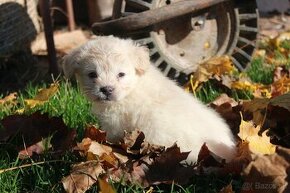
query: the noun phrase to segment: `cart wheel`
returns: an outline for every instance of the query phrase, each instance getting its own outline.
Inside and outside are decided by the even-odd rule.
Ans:
[[[251,60],[251,56],[255,48],[258,30],[258,14],[255,1],[251,0],[235,0],[217,5],[193,14],[189,14],[179,17],[154,25],[149,32],[144,32],[137,35],[133,35],[133,39],[140,43],[149,47],[150,51],[150,55],[152,62],[156,67],[160,68],[163,73],[170,78],[175,79],[182,84],[188,80],[188,75],[197,69],[198,65],[204,62],[214,56],[218,56],[226,54],[230,55],[235,66],[241,71],[245,69]],[[181,0],[126,0],[125,11],[124,15],[132,13],[136,13],[168,5]]]

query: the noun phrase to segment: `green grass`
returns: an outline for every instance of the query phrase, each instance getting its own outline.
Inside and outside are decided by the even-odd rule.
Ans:
[[[79,133],[81,133],[86,124],[99,124],[96,118],[91,112],[91,105],[80,92],[80,89],[75,85],[67,81],[62,80],[60,83],[59,91],[53,96],[43,105],[38,106],[32,109],[26,110],[25,114],[30,114],[37,111],[46,112],[51,116],[62,117],[64,121],[69,127],[77,129]],[[35,85],[29,84],[23,91],[19,93],[19,97],[17,101],[17,105],[11,108],[2,108],[2,111],[0,111],[0,121],[4,117],[12,113],[18,109],[22,109],[23,108],[27,109],[25,104],[24,99],[29,99],[34,97],[39,89],[49,87],[44,83],[39,85]]]
[[[252,99],[253,99],[253,96],[252,91],[246,90],[244,90],[230,89],[222,85],[215,80],[209,80],[201,85],[194,93],[194,96],[204,103],[207,104],[213,101],[223,93],[225,93],[230,97],[234,98],[237,101],[243,99],[247,100]]]
[[[280,46],[282,47],[280,48],[283,48],[289,51],[290,49],[290,40],[284,40],[285,41],[282,41]]]
[[[68,175],[70,171],[71,164],[76,163],[82,161],[76,156],[69,152],[65,153],[62,155],[57,155],[46,153],[42,155],[38,156],[25,160],[19,160],[15,154],[14,156],[6,149],[1,148],[0,159],[0,169],[4,169],[11,168],[28,164],[28,167],[17,169],[0,174],[0,186],[1,192],[13,193],[22,192],[63,192],[64,190],[60,181],[62,177]],[[45,161],[45,163],[41,162]]]
[[[211,80],[208,81],[204,83],[194,92],[194,96],[204,103],[206,104],[214,100],[222,94],[223,92],[222,88],[221,88],[215,84],[215,81]]]
[[[265,64],[264,58],[260,57],[256,58],[254,58],[251,63],[251,64],[247,70],[246,73],[253,82],[260,83],[267,85],[272,83],[273,82],[274,70],[274,66]]]

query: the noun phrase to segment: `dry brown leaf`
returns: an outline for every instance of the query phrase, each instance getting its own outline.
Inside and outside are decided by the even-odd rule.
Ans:
[[[92,141],[89,147],[88,152],[90,152],[100,157],[104,154],[108,154],[112,153],[112,147],[105,145],[99,143],[95,141]]]
[[[124,138],[124,142],[122,144],[123,149],[124,149],[129,153],[136,154],[140,154],[142,146],[142,144],[144,141],[145,137],[144,133],[138,130],[134,130],[134,131],[127,133],[129,132],[126,132]]]
[[[51,117],[47,114],[41,114],[40,112],[36,112],[30,115],[11,115],[4,118],[0,122],[3,126],[3,130],[0,133],[0,140],[6,141],[13,137],[21,136],[25,143],[28,147],[38,142],[47,137],[52,136],[51,143],[55,151],[56,150],[66,150],[70,148],[75,145],[74,140],[76,135],[76,131],[67,127],[64,123],[61,117]],[[20,148],[23,149],[23,146]]]
[[[240,141],[238,144],[237,149],[237,155],[231,162],[227,164],[223,170],[225,170],[221,173],[226,174],[230,173],[239,175],[243,170],[252,160],[252,153],[249,148],[249,143],[244,141]]]
[[[220,56],[218,57],[214,57],[204,63],[200,65],[199,66],[197,70],[191,75],[190,80],[185,86],[185,88],[188,92],[190,90],[195,91],[198,87],[200,83],[208,81],[209,79],[214,77],[215,78],[220,79],[221,76],[226,74],[230,74],[234,71],[234,67],[231,60],[229,56]]]
[[[20,151],[19,151],[18,155],[19,159],[25,159],[32,156],[34,152],[35,153],[38,154],[44,153],[42,152],[46,149],[44,148],[50,148],[52,147],[47,140],[48,139],[45,139],[41,141],[26,148]]]
[[[270,102],[270,100],[268,99],[257,98],[250,101],[244,101],[243,104],[243,108],[244,112],[249,112],[253,114],[253,122],[257,125],[263,125],[265,120],[268,106]]]
[[[252,82],[247,81],[243,81],[239,80],[239,81],[232,82],[231,87],[233,89],[244,90],[255,91],[257,89],[257,85],[252,83]]]
[[[114,153],[110,153],[110,154],[105,153],[101,155],[100,158],[99,158],[102,163],[103,164],[105,168],[117,168],[119,167],[119,163],[118,159],[115,155]]]
[[[263,99],[258,98],[254,99],[250,101],[244,101],[243,103],[243,107],[244,111],[248,111],[253,112],[260,110],[266,109],[268,105],[270,102],[270,100],[268,99]]]
[[[198,155],[198,158],[197,163],[202,166],[205,167],[223,167],[225,164],[225,159],[223,159],[212,152],[210,151],[206,145],[207,144],[203,144]]]
[[[234,69],[234,67],[231,60],[229,56],[220,56],[218,57],[214,57],[210,59],[210,60],[203,64],[201,65],[205,68],[209,70],[207,71],[213,74],[218,75],[220,75],[219,76],[223,74],[232,73]]]
[[[100,189],[99,193],[116,193],[116,192],[112,186],[110,183],[109,185],[109,183],[105,177],[100,177],[98,178],[99,188]]]
[[[111,176],[115,181],[121,181],[132,184],[138,184],[144,187],[147,187],[154,184],[159,184],[163,183],[170,184],[175,183],[182,184],[186,184],[190,178],[190,177],[194,175],[194,166],[190,166],[182,164],[186,159],[189,153],[182,153],[175,143],[175,145],[165,150],[159,154],[152,153],[145,155],[139,159],[134,160],[130,160],[122,167],[120,167],[116,170],[110,170]]]
[[[276,48],[278,48],[280,52],[284,53],[288,51],[288,50],[282,47],[282,43],[285,41],[290,41],[290,32],[286,32],[282,33],[274,39]]]
[[[11,93],[5,97],[1,99],[0,100],[0,105],[10,104],[13,103],[13,105],[17,97],[17,93],[15,92],[13,93]]]
[[[33,99],[25,99],[24,101],[28,108],[33,108],[38,105],[41,105],[48,101],[50,97],[51,97],[57,92],[59,88],[59,84],[57,83],[52,83],[49,88],[44,89],[40,89],[36,95]]]
[[[172,184],[172,182],[174,182],[180,184],[186,184],[190,178],[194,175],[194,166],[185,166],[180,163],[183,162],[188,158],[189,152],[181,152],[179,147],[175,144],[174,145],[168,148],[158,156],[152,159],[154,160],[151,164],[147,165],[147,164],[143,165],[148,167],[148,170],[145,170],[146,178],[149,184],[158,184],[163,183]]]
[[[284,94],[288,92],[290,92],[290,78],[289,78],[285,76],[280,79],[274,82],[271,86],[272,97],[273,96],[278,96]]]
[[[265,99],[267,98],[261,99],[257,98],[250,101],[244,101],[243,104],[243,110],[246,112],[251,112],[253,116],[253,120],[256,125],[263,125],[265,121],[266,120],[274,116],[272,112],[277,108],[275,107],[281,107],[288,110],[290,113],[290,93],[286,93],[286,94],[275,97],[271,99]],[[271,114],[271,117],[267,116],[267,114]],[[273,119],[272,122],[274,121]]]
[[[227,95],[228,94],[223,93],[212,102],[211,103],[217,106],[220,106],[226,103],[230,104],[232,108],[233,107],[234,107],[238,105],[238,102],[236,101],[232,98]]]
[[[236,134],[239,132],[239,127],[241,120],[240,112],[242,108],[241,103],[237,103],[239,104],[237,106],[235,101],[231,101],[230,97],[229,100],[225,99],[225,101],[217,99],[218,101],[217,100],[216,104],[212,103],[209,104],[211,108],[215,109],[216,112],[218,112],[230,127],[233,133]]]
[[[95,141],[93,141],[89,138],[84,138],[81,143],[78,143],[76,149],[80,151],[81,154],[86,157],[87,160],[98,160],[101,162],[104,169],[113,168],[117,168],[119,167],[119,163],[123,163],[129,159],[127,159],[123,158],[126,157],[116,152],[113,152],[113,148],[111,146],[107,145],[101,144]]]
[[[235,193],[232,188],[232,184],[230,184],[226,186],[221,189],[219,193]]]
[[[145,137],[144,133],[138,130],[134,130],[133,132],[125,133],[124,139],[122,144],[121,145],[124,150],[128,153],[138,155],[147,155],[151,153],[159,153],[163,151],[164,151],[164,146],[160,146],[152,144],[149,144],[149,143],[145,141]]]
[[[90,139],[100,143],[106,142],[106,132],[99,129],[96,126],[92,125],[88,125],[85,129],[84,139],[85,138],[90,138]]]
[[[247,122],[242,119],[241,122],[240,127],[240,131],[238,134],[239,137],[244,141],[248,142],[249,144],[249,148],[252,153],[259,154],[271,154],[275,153],[276,146],[270,143],[270,136],[269,138],[266,134],[267,131],[264,131],[261,136],[258,134],[260,130],[261,126],[259,124],[256,128],[254,125],[252,121]]]
[[[245,181],[242,187],[242,193],[287,193],[286,189],[289,190],[289,182],[287,178],[289,179],[290,171],[290,150],[282,147],[277,147],[276,153],[271,155],[257,155],[251,163],[244,169],[243,174]]]
[[[95,158],[93,157],[97,156],[99,158],[103,156],[103,154],[105,154],[110,155],[112,152],[112,147],[111,147],[107,145],[101,144],[97,142],[92,140],[89,138],[84,138],[81,143],[78,143],[76,149],[80,151],[84,156],[88,156],[89,161],[90,160]],[[96,155],[94,156],[92,155]]]
[[[79,164],[74,165],[72,168],[70,175],[67,176],[62,179],[62,183],[66,192],[69,193],[83,193],[87,191],[95,182],[96,184],[99,175],[105,172],[100,163],[101,162],[95,161],[97,160],[93,160],[91,161],[83,162]]]
[[[287,69],[286,66],[279,66],[275,68],[274,73],[274,82],[275,82],[284,77],[288,77],[289,79],[290,75],[290,69]]]

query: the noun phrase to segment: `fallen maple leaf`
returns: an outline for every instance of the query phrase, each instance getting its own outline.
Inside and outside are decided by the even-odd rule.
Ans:
[[[41,114],[40,112],[36,112],[31,115],[12,115],[8,116],[1,120],[1,124],[3,125],[3,129],[0,133],[0,141],[6,141],[16,136],[21,136],[27,146],[32,145],[52,135],[51,143],[54,149],[63,150],[70,148],[74,145],[74,141],[76,134],[75,130],[69,129],[64,123],[61,117],[51,117],[47,114]],[[23,147],[18,148],[23,150]]]
[[[284,77],[288,77],[289,79],[290,73],[290,69],[286,69],[288,68],[285,66],[277,66],[274,71],[274,82],[275,82]]]
[[[237,146],[237,153],[235,157],[220,170],[219,172],[221,175],[230,174],[228,173],[239,175],[243,170],[252,160],[252,153],[249,148],[249,143],[242,141],[240,141]]]
[[[281,147],[277,147],[276,153],[271,155],[256,155],[251,163],[244,169],[243,174],[245,181],[242,187],[241,193],[288,193],[290,189],[289,187],[290,165],[290,149],[283,148]]]
[[[119,167],[119,163],[123,163],[127,161],[129,159],[126,159],[120,155],[116,152],[113,152],[113,148],[108,145],[97,143],[99,142],[94,141],[89,138],[84,138],[81,143],[78,143],[76,148],[75,149],[79,150],[82,155],[86,156],[87,160],[99,160],[103,165],[105,169],[110,168],[115,168]]]
[[[284,94],[288,92],[290,92],[290,78],[289,78],[285,76],[276,81],[271,85],[271,88],[272,96],[278,96]]]
[[[24,101],[28,108],[33,108],[38,105],[41,105],[48,101],[50,97],[51,97],[57,92],[59,88],[59,84],[57,83],[52,83],[49,88],[43,89],[39,89],[38,93],[36,95],[33,99],[25,99]]]
[[[198,158],[197,163],[199,166],[206,167],[223,167],[225,164],[225,159],[223,159],[212,152],[209,149],[206,145],[207,144],[203,144],[198,155]]]
[[[290,147],[289,140],[289,133],[288,129],[290,124],[289,120],[290,110],[290,93],[286,93],[286,94],[271,98],[272,99],[255,99],[251,101],[243,101],[243,109],[246,114],[252,113],[253,121],[256,125],[261,125],[263,130],[270,127],[270,130],[273,143],[285,146],[286,147]]]
[[[153,145],[155,144],[150,144],[145,140],[145,136],[144,133],[138,130],[135,130],[132,132],[125,133],[125,135],[121,144],[122,148],[128,153],[136,155],[146,155],[152,153],[159,153],[163,151],[164,151],[165,146]]]
[[[154,184],[162,184],[160,183],[172,184],[173,182],[179,184],[186,184],[190,178],[190,177],[194,175],[194,166],[192,166],[185,164],[185,161],[189,153],[189,152],[184,153],[180,152],[179,146],[178,148],[176,144],[164,150],[164,148],[157,151],[149,152],[141,157],[136,157],[136,154],[131,154],[129,151],[128,158],[129,158],[127,162],[122,164],[119,168],[111,169],[109,170],[110,176],[115,181],[121,181],[125,183],[138,184],[144,187],[147,187]],[[143,152],[139,150],[140,153]]]
[[[236,134],[239,132],[239,127],[241,120],[240,121],[241,115],[240,117],[240,112],[242,108],[241,103],[237,103],[236,101],[231,98],[227,97],[227,95],[221,95],[220,99],[219,96],[216,100],[209,104],[209,106],[219,113],[226,122],[230,127],[233,133]]]
[[[178,184],[186,184],[190,178],[194,175],[194,167],[196,166],[182,165],[182,164],[187,158],[190,152],[181,152],[179,147],[175,144],[174,145],[168,148],[158,156],[152,159],[155,160],[150,164],[148,165],[146,164],[143,166],[147,165],[148,169],[149,170],[145,169],[145,175],[147,180],[149,184],[158,184],[163,183],[172,184],[172,182],[174,182]]]
[[[204,63],[199,65],[198,69],[191,75],[190,80],[185,86],[185,88],[188,92],[190,90],[195,91],[201,83],[208,81],[209,79],[214,77],[218,79],[222,79],[220,77],[223,75],[227,74],[231,74],[234,70],[235,69],[229,56],[220,56],[218,57],[214,57]]]
[[[90,139],[100,143],[102,143],[106,141],[106,132],[101,130],[97,128],[95,127],[97,126],[92,125],[88,125],[85,129],[84,138],[90,138]]]
[[[261,126],[259,124],[256,128],[253,123],[254,122],[247,122],[242,119],[244,118],[242,118],[240,126],[240,131],[238,134],[239,138],[248,143],[249,143],[249,148],[252,153],[259,154],[271,154],[275,153],[276,146],[270,143],[270,136],[269,138],[266,134],[267,131],[264,131],[261,136],[258,134],[260,130]]]
[[[258,125],[263,125],[264,121],[266,117],[266,113],[267,113],[269,109],[268,107],[274,106],[278,106],[287,109],[289,112],[290,110],[290,93],[286,93],[286,94],[271,98],[272,99],[262,98],[257,98],[250,101],[244,101],[243,104],[243,109],[246,113],[247,111],[253,113],[253,121]]]
[[[99,193],[116,193],[116,192],[112,186],[113,185],[109,184],[106,178],[107,177],[99,177],[98,180],[100,190]]]
[[[231,87],[232,89],[245,90],[253,91],[257,89],[257,85],[256,85],[249,81],[243,81],[239,80],[239,81],[232,82]]]
[[[235,193],[232,188],[232,184],[230,184],[226,186],[221,189],[219,193]]]
[[[0,100],[0,105],[2,105],[14,103],[14,101],[15,101],[17,97],[17,93],[15,92],[13,93],[11,93],[5,97],[1,99]]]
[[[277,106],[287,109],[289,112],[290,110],[290,92],[287,93],[283,95],[278,96],[271,99],[269,104],[273,106]]]
[[[231,107],[234,107],[238,105],[238,102],[232,98],[227,95],[227,94],[224,93],[222,94],[213,101],[210,103],[216,105],[216,106],[220,106],[226,103],[230,104]]]
[[[280,52],[284,53],[288,53],[289,49],[288,50],[284,48],[283,49],[282,43],[285,41],[290,41],[290,32],[285,32],[283,33],[282,33],[275,38],[274,38],[273,42],[274,41],[276,48],[278,48]]]
[[[92,185],[96,183],[99,175],[105,172],[100,163],[101,162],[99,162],[95,160],[91,160],[93,161],[89,161],[74,165],[70,174],[62,179],[62,183],[64,188],[67,193],[83,193],[87,191]]]
[[[126,131],[124,138],[124,142],[121,144],[123,148],[124,149],[129,153],[136,154],[140,154],[142,146],[143,141],[144,143],[145,137],[144,133],[138,130],[134,130],[133,132],[132,132],[127,133]]]
[[[43,153],[44,150],[48,150],[47,149],[52,147],[49,141],[49,139],[45,139],[41,141],[26,148],[20,151],[18,154],[19,159],[25,159],[32,156],[33,154],[34,153],[39,154]]]

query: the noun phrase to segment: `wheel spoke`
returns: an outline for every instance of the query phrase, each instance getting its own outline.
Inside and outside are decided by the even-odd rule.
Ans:
[[[164,60],[160,57],[155,61],[153,62],[154,66],[158,67]]]
[[[250,27],[245,25],[241,25],[240,28],[241,31],[252,32],[258,33],[258,29],[254,27]]]
[[[139,44],[145,45],[153,42],[152,39],[153,38],[147,37],[145,38],[144,38],[136,40],[136,42],[141,43]]]
[[[157,48],[153,47],[155,48],[150,49],[149,53],[150,57],[154,55],[154,54],[158,52]]]
[[[164,69],[163,74],[166,75],[168,74],[171,68],[171,66],[167,64],[166,68]]]
[[[244,71],[244,67],[242,67],[242,66],[235,58],[231,56],[232,57],[230,57],[235,66],[239,69],[237,70]]]
[[[233,50],[239,53],[243,56],[248,60],[250,61],[251,60],[251,56],[249,55],[243,50],[237,47]]]
[[[255,47],[255,43],[254,42],[243,37],[240,37],[239,36],[238,41],[248,44],[246,45],[250,45],[254,47]]]
[[[241,21],[246,20],[257,19],[257,17],[258,17],[256,13],[252,13],[254,14],[239,14],[239,18]]]

